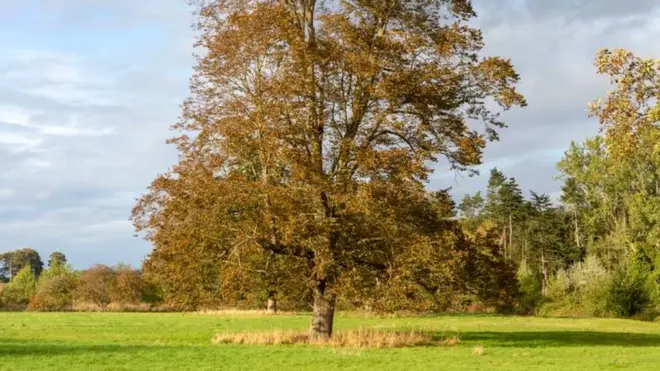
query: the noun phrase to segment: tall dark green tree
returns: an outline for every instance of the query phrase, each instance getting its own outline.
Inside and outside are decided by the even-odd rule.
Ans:
[[[457,208],[458,215],[462,220],[463,227],[471,232],[475,232],[479,226],[483,223],[484,219],[483,210],[485,203],[484,199],[480,191],[472,195],[468,194],[463,197]]]
[[[485,201],[480,192],[478,192],[473,195],[467,194],[463,198],[458,206],[458,210],[461,216],[467,218],[477,218],[482,215],[482,211],[484,206]]]
[[[33,274],[37,277],[41,274],[44,265],[38,252],[29,248],[24,248],[22,249],[15,250],[0,254],[0,278],[6,281],[8,281],[20,271],[24,267],[30,265]]]
[[[49,268],[53,268],[55,266],[64,266],[67,264],[67,260],[66,256],[62,252],[56,251],[49,256],[48,265]]]
[[[508,178],[499,169],[495,168],[491,170],[487,191],[487,196],[484,210],[486,217],[496,223],[500,231],[500,243],[503,248],[503,252],[508,259],[513,259],[514,254],[519,254],[520,248],[515,248],[520,246],[521,227],[520,223],[523,219],[524,197],[522,191],[514,178]]]
[[[550,278],[557,270],[568,268],[569,265],[578,261],[583,257],[583,250],[576,246],[573,239],[570,214],[564,208],[553,205],[549,195],[541,194],[531,191],[530,207],[528,236],[529,246],[527,261],[533,267],[537,267],[543,278],[542,285],[542,292],[546,294]]]

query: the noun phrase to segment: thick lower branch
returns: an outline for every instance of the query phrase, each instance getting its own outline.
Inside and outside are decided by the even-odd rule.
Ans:
[[[313,259],[314,252],[301,246],[291,245],[286,245],[278,243],[273,243],[269,241],[265,240],[259,241],[260,246],[266,250],[270,251],[278,255],[283,255],[296,257],[308,259]]]

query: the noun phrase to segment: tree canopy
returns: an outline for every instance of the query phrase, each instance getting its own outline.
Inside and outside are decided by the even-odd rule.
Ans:
[[[311,336],[330,337],[337,296],[342,292],[356,292],[355,298],[364,302],[388,290],[389,306],[398,307],[411,297],[434,297],[457,286],[453,270],[464,254],[455,228],[438,215],[437,206],[424,187],[434,161],[445,159],[452,170],[468,170],[481,162],[482,150],[504,125],[488,101],[505,110],[526,103],[514,87],[519,78],[508,59],[479,56],[484,43],[480,31],[467,25],[476,14],[468,0],[386,1],[348,1],[280,0],[258,1],[196,1],[198,45],[206,50],[198,59],[191,85],[191,96],[183,105],[183,119],[173,128],[184,133],[172,140],[180,150],[180,162],[168,173],[158,178],[136,207],[134,217],[138,230],[145,230],[156,247],[149,264],[162,264],[169,258],[173,270],[209,261],[209,269],[220,269],[214,259],[227,262],[263,261],[279,255],[290,271],[299,273],[295,281],[312,291],[314,312]],[[201,226],[210,221],[206,216],[192,217],[191,209],[213,208],[213,230]],[[188,263],[196,253],[206,257],[202,262]],[[473,122],[482,122],[484,130],[476,130]]]
[[[17,275],[20,270],[29,265],[31,268],[33,274],[38,277],[41,273],[44,265],[38,252],[29,248],[25,248],[21,249],[15,250],[0,254],[0,280],[8,281],[13,277]]]
[[[615,88],[604,98],[591,103],[591,115],[598,119],[603,129],[601,134],[582,143],[572,143],[559,165],[564,185],[563,201],[576,210],[582,233],[591,250],[611,267],[623,260],[633,259],[643,262],[647,270],[654,270],[658,263],[660,208],[660,104],[660,61],[656,59],[643,59],[623,49],[599,51],[595,62],[599,73],[608,76]]]

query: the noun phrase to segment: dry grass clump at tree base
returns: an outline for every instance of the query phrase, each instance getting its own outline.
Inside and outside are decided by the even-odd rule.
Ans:
[[[318,345],[339,348],[393,348],[436,345],[451,346],[460,343],[460,339],[456,336],[440,340],[435,338],[434,333],[416,330],[404,331],[387,331],[361,328],[356,330],[341,331],[336,333],[329,339],[310,337],[309,332],[277,330],[262,332],[219,333],[211,340],[215,344],[237,344],[260,345]]]
[[[206,309],[199,309],[194,312],[198,314],[213,315],[228,315],[251,316],[262,316],[285,315],[298,315],[309,314],[306,312],[288,311],[284,311],[270,312],[265,309],[253,309],[231,308],[223,308],[213,309],[210,308]]]

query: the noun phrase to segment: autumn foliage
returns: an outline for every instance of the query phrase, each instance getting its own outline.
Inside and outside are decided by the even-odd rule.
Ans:
[[[75,276],[68,274],[48,277],[41,281],[35,295],[30,301],[28,309],[43,311],[60,311],[72,308],[74,299],[75,292],[78,282]]]
[[[119,269],[115,270],[116,274],[114,278],[115,282],[109,286],[111,289],[110,297],[112,302],[124,304],[137,304],[142,302],[145,289],[145,284],[141,276],[140,272],[128,267],[120,267]]]
[[[92,302],[102,308],[106,307],[112,300],[112,295],[116,290],[116,277],[117,273],[107,266],[101,265],[96,265],[83,272],[80,277],[80,283],[77,289],[76,297],[80,300]]]
[[[309,292],[313,303],[312,337],[330,337],[337,298],[346,298],[358,305],[376,306],[388,310],[411,307],[427,310],[446,308],[448,298],[465,286],[459,277],[471,248],[457,226],[439,212],[439,202],[424,189],[435,160],[445,160],[450,170],[467,171],[480,162],[485,143],[497,138],[497,130],[505,126],[497,112],[526,104],[514,87],[519,78],[508,59],[479,56],[484,43],[480,32],[467,24],[476,14],[468,0],[386,1],[215,1],[196,1],[198,46],[206,50],[200,55],[191,84],[191,97],[184,102],[182,120],[173,127],[182,134],[172,139],[181,155],[173,170],[157,178],[135,207],[133,218],[138,231],[144,231],[156,249],[145,264],[145,272],[164,283],[169,298],[192,305],[208,304],[224,296],[223,289],[243,297],[258,290],[269,296]],[[233,278],[259,277],[238,285]],[[476,121],[484,125],[477,131]]]

